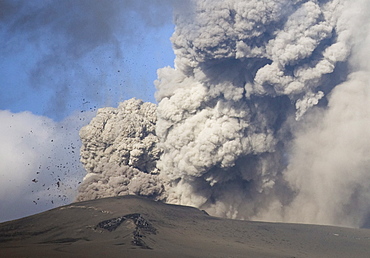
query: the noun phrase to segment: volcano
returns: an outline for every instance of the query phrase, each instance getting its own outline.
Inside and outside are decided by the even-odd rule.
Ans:
[[[167,204],[136,196],[124,196],[107,198],[75,203],[14,221],[5,222],[0,224],[0,257],[153,257],[311,257],[367,257],[370,252],[370,231],[365,229],[358,229],[313,225],[255,222],[217,218],[210,216],[205,212],[192,207]]]

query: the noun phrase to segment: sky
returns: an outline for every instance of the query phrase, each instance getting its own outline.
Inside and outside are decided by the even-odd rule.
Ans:
[[[110,106],[115,107],[121,102],[134,97],[155,103],[154,95],[155,89],[153,81],[157,78],[156,69],[173,65],[174,56],[170,40],[174,27],[172,20],[172,9],[176,1],[134,1],[127,0],[123,1],[5,1],[0,2],[0,142],[0,222],[25,216],[71,202],[85,173],[79,161],[79,129],[90,121],[98,108]]]

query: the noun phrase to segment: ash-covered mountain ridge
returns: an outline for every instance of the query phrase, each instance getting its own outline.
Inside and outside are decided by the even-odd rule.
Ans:
[[[136,196],[121,196],[94,200],[76,203],[57,208],[25,218],[0,224],[0,247],[2,251],[0,257],[39,257],[44,256],[67,257],[113,257],[119,255],[125,257],[242,257],[248,255],[255,257],[335,257],[367,257],[370,250],[368,243],[370,239],[370,230],[326,226],[257,222],[223,219],[210,216],[196,208],[167,204]]]

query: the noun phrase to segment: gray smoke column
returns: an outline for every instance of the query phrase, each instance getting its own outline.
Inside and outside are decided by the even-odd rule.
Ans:
[[[139,171],[136,177],[144,177],[150,190],[143,194],[175,204],[190,205],[204,209],[213,215],[232,218],[319,223],[355,226],[365,226],[369,210],[370,189],[366,186],[370,179],[367,172],[370,166],[368,159],[369,144],[356,136],[368,137],[368,108],[359,104],[367,102],[368,67],[359,62],[364,54],[368,32],[366,16],[369,1],[289,1],[285,0],[241,1],[232,0],[224,1],[204,0],[191,2],[187,8],[175,15],[176,28],[172,40],[176,56],[175,68],[166,67],[159,70],[156,84],[158,105],[155,118],[155,106],[152,112],[151,131],[143,130],[144,124],[133,123],[136,132],[145,132],[142,137],[132,136],[117,137],[118,132],[125,131],[124,114],[116,117],[109,115],[114,109],[101,112],[91,124],[89,130],[83,129],[81,135],[83,143],[82,159],[89,172],[84,182],[85,187],[92,188],[90,174],[99,175],[93,182],[108,182],[111,175],[97,164],[123,164]],[[134,141],[145,146],[130,164],[130,159]],[[131,100],[118,109],[127,116],[132,113]],[[131,178],[134,173],[121,171],[120,178]],[[152,171],[143,166],[150,156]],[[151,136],[150,144],[142,144],[147,134]],[[122,154],[115,145],[127,150]],[[149,114],[138,112],[143,119]],[[357,29],[365,22],[364,31]],[[350,116],[356,111],[355,119]],[[347,132],[347,122],[351,125]],[[97,188],[94,192],[103,192]]]
[[[370,150],[370,87],[370,67],[368,61],[370,57],[368,47],[370,43],[370,20],[368,15],[370,8],[370,1],[351,1],[338,21],[338,25],[348,29],[346,33],[351,36],[348,42],[352,49],[352,53],[348,61],[351,72],[345,82],[336,86],[329,95],[329,102],[326,109],[318,109],[307,117],[306,121],[296,133],[292,149],[292,157],[288,169],[284,173],[291,186],[298,194],[285,212],[285,220],[296,222],[331,224],[351,226],[370,226],[370,160],[369,156]]]
[[[195,1],[193,14],[176,16],[176,30],[172,39],[177,57],[175,69],[167,68],[160,70],[157,84],[158,114],[157,133],[164,151],[157,165],[171,185],[167,192],[169,202],[191,205],[203,208],[216,215],[237,218],[250,218],[261,213],[275,202],[282,203],[291,201],[292,192],[281,176],[286,164],[286,144],[290,139],[290,126],[293,120],[302,118],[309,109],[317,104],[333,86],[328,82],[337,80],[338,74],[335,68],[348,57],[349,49],[336,24],[342,7],[339,3],[311,1],[266,1]]]

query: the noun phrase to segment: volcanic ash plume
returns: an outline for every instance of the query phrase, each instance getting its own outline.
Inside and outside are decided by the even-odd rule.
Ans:
[[[320,135],[330,143],[323,141],[307,149],[300,137],[310,138],[303,132],[314,131],[317,123],[325,123],[324,118],[339,115],[331,111],[339,103],[336,97],[327,97],[347,79],[350,69],[354,70],[350,56],[356,52],[354,34],[350,34],[356,19],[361,19],[359,15],[352,15],[346,1],[233,1],[204,1],[192,1],[187,13],[180,13],[175,16],[176,29],[172,38],[176,59],[174,68],[167,67],[159,70],[156,84],[158,105],[156,122],[154,105],[150,112],[141,112],[139,106],[132,113],[132,100],[124,103],[117,109],[102,110],[89,126],[82,130],[81,135],[84,146],[82,150],[82,160],[89,173],[86,177],[82,191],[86,188],[99,195],[92,198],[134,192],[129,189],[131,180],[139,178],[149,187],[146,193],[135,191],[136,194],[151,195],[171,203],[190,205],[205,209],[211,214],[233,218],[307,222],[359,226],[364,223],[367,211],[361,211],[360,219],[352,221],[347,218],[354,215],[350,203],[353,198],[339,198],[336,207],[326,206],[346,184],[337,185],[317,206],[318,197],[313,194],[317,183],[323,188],[319,196],[324,197],[326,193],[321,179],[326,177],[325,166],[317,166],[317,170],[307,169],[320,158],[315,149],[341,148],[341,144],[330,144],[336,139]],[[299,211],[302,205],[312,206],[311,215],[304,220]],[[356,166],[348,165],[346,172],[336,174],[331,168],[332,184]],[[315,216],[314,209],[324,209],[321,213],[329,214],[337,211],[339,218],[331,216]],[[124,171],[115,167],[114,174],[103,168],[104,164],[125,167]],[[363,188],[349,187],[347,195],[359,195]],[[324,132],[328,133],[333,124],[328,121]],[[364,6],[362,1],[350,3],[354,6]],[[108,183],[118,178],[126,183]],[[348,132],[338,129],[338,137]],[[150,125],[139,122],[149,119]],[[358,204],[368,199],[360,197]],[[127,131],[136,132],[132,137]],[[364,178],[359,175],[355,182]],[[144,147],[135,148],[136,144]]]
[[[88,173],[80,186],[78,199],[79,201],[113,196],[133,194],[151,196],[158,196],[162,191],[162,185],[158,180],[157,175],[156,160],[159,159],[160,151],[157,146],[158,139],[155,135],[156,111],[155,104],[147,103],[134,99],[130,100],[120,104],[118,108],[105,108],[99,109],[96,117],[86,126],[81,129],[80,136],[82,141],[81,156],[81,161]]]
[[[157,165],[171,184],[167,197],[170,202],[193,205],[204,208],[217,215],[239,218],[249,218],[258,214],[275,202],[288,202],[291,194],[282,177],[284,166],[285,143],[291,138],[287,122],[302,117],[308,109],[317,104],[333,86],[322,84],[337,76],[334,71],[337,63],[345,60],[349,52],[337,29],[337,16],[341,6],[332,2],[321,4],[316,1],[297,2],[285,1],[195,1],[193,14],[176,17],[177,28],[172,39],[177,57],[175,69],[167,68],[160,70],[157,84],[158,114],[157,133],[164,151]]]

